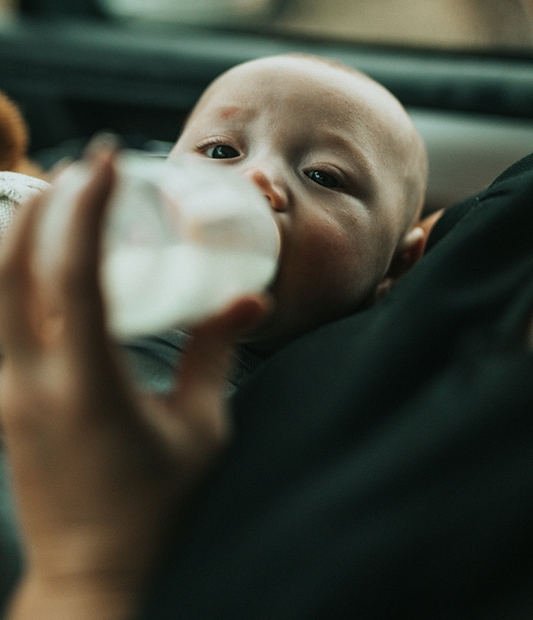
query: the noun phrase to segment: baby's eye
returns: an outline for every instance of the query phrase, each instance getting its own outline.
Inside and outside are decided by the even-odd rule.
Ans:
[[[218,159],[227,159],[234,158],[239,156],[239,152],[234,148],[228,145],[220,144],[206,149],[204,152],[206,156],[211,158]]]
[[[324,171],[320,170],[313,170],[306,173],[309,178],[318,184],[328,188],[335,188],[340,186],[339,180],[332,175]]]

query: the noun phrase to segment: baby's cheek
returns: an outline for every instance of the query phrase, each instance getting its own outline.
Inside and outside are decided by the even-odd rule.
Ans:
[[[314,280],[317,285],[321,282],[331,290],[338,289],[340,285],[353,285],[358,280],[361,269],[364,268],[364,258],[359,245],[353,234],[337,226],[314,225],[307,228],[306,234],[299,248],[299,262],[301,270]]]

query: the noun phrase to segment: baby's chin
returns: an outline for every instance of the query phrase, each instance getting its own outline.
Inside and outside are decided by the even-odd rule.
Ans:
[[[320,322],[316,324],[304,322],[300,317],[291,319],[290,313],[284,311],[278,307],[274,306],[271,312],[240,339],[239,344],[251,351],[264,358],[268,357],[289,343],[320,326]]]
[[[239,340],[239,345],[243,346],[249,350],[255,352],[261,357],[267,357],[278,349],[280,345],[277,344],[279,337],[277,333],[279,329],[276,318],[276,312],[272,302],[272,309],[268,311],[266,315],[261,319],[246,332],[243,335]]]
[[[271,310],[266,313],[264,317],[247,332],[243,336],[238,343],[261,357],[266,358],[308,330],[303,326],[302,321],[291,321],[287,313],[283,311],[283,307],[276,305],[276,298],[273,296],[270,297]]]

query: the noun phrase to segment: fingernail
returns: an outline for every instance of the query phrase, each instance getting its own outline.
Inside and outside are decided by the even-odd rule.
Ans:
[[[95,157],[103,152],[117,151],[121,148],[122,144],[120,137],[113,133],[105,130],[94,135],[85,147],[83,154],[83,159],[93,160]]]
[[[56,178],[57,179],[68,166],[72,164],[74,160],[72,157],[67,156],[62,158],[53,165],[49,172],[49,179],[52,183]]]

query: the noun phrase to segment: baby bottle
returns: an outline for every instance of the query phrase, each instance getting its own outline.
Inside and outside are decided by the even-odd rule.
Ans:
[[[280,245],[279,232],[267,200],[251,182],[225,165],[189,155],[167,160],[133,151],[124,150],[117,157],[117,178],[104,219],[100,275],[109,331],[116,339],[123,340],[140,335],[157,333],[178,326],[185,327],[215,313],[239,295],[262,291],[275,276]],[[59,256],[58,248],[68,226],[69,212],[76,196],[90,177],[86,162],[77,162],[66,168],[55,182],[44,215],[41,230],[41,268],[49,271]]]

